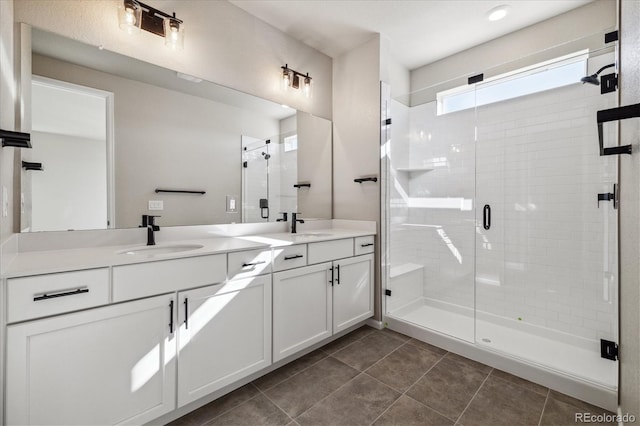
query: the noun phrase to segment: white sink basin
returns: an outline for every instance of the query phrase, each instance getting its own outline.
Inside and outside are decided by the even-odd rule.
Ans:
[[[117,254],[134,255],[145,255],[150,257],[160,255],[176,253],[200,249],[204,247],[202,244],[176,244],[174,245],[143,246],[138,247],[134,247],[118,251]]]

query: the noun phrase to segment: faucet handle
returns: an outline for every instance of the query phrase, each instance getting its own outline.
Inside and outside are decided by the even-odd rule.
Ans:
[[[143,214],[142,217],[142,224],[140,227],[154,226],[154,219],[157,217],[162,217],[158,215],[149,215]]]
[[[288,220],[288,213],[286,212],[280,212],[278,213],[282,215],[282,217],[277,219],[276,221],[279,222],[287,222]]]

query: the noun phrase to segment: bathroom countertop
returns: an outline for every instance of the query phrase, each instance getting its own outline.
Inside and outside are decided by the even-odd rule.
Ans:
[[[200,239],[190,239],[160,242],[156,246],[136,245],[117,245],[71,249],[32,251],[17,253],[3,273],[2,278],[8,278],[114,266],[225,253],[245,250],[285,246],[295,244],[301,244],[371,235],[375,233],[365,230],[338,228],[330,228],[303,232],[296,234],[284,233],[262,234],[232,237],[212,237]],[[198,248],[183,251],[167,253],[154,253],[150,250],[146,251],[148,247],[167,248],[190,245],[203,246]],[[141,251],[133,254],[128,253],[137,250]]]

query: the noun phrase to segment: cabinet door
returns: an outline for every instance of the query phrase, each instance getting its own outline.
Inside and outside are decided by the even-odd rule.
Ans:
[[[242,279],[232,280],[225,283],[179,293],[178,320],[179,324],[178,339],[178,405],[182,406],[238,380],[271,364],[271,275]]]
[[[273,274],[273,328],[274,362],[280,360],[332,335],[332,308],[331,304],[330,263],[316,265],[280,272]]]
[[[151,421],[175,408],[175,339],[169,328],[174,322],[174,299],[172,294],[9,326],[7,330],[7,359],[6,424],[80,424],[139,424]]]
[[[334,271],[335,277],[333,289],[333,332],[339,332],[372,316],[374,312],[373,290],[374,274],[374,254],[369,254],[345,259],[334,262]]]

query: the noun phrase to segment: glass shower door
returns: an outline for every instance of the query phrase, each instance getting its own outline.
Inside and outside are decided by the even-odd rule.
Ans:
[[[617,362],[600,357],[601,340],[617,342],[617,216],[612,201],[598,201],[598,194],[612,193],[617,179],[617,158],[599,156],[596,111],[616,107],[616,93],[600,94],[600,86],[580,84],[578,77],[575,83],[477,107],[478,134],[477,151],[477,205],[476,342],[485,347],[612,389],[617,388]],[[612,53],[589,58],[583,75],[588,75],[614,60]],[[490,227],[487,223],[484,205],[490,206]],[[477,86],[478,93],[492,86],[493,82]],[[615,133],[606,135],[609,146],[614,145]]]
[[[389,241],[387,290],[386,311],[388,316],[464,340],[472,342],[474,338],[474,230],[475,147],[474,143],[475,113],[473,108],[449,114],[439,114],[437,100],[432,97],[411,107],[398,100],[392,100],[390,108],[393,119],[390,139],[387,143],[388,179],[387,184]],[[414,99],[421,94],[412,94]]]

